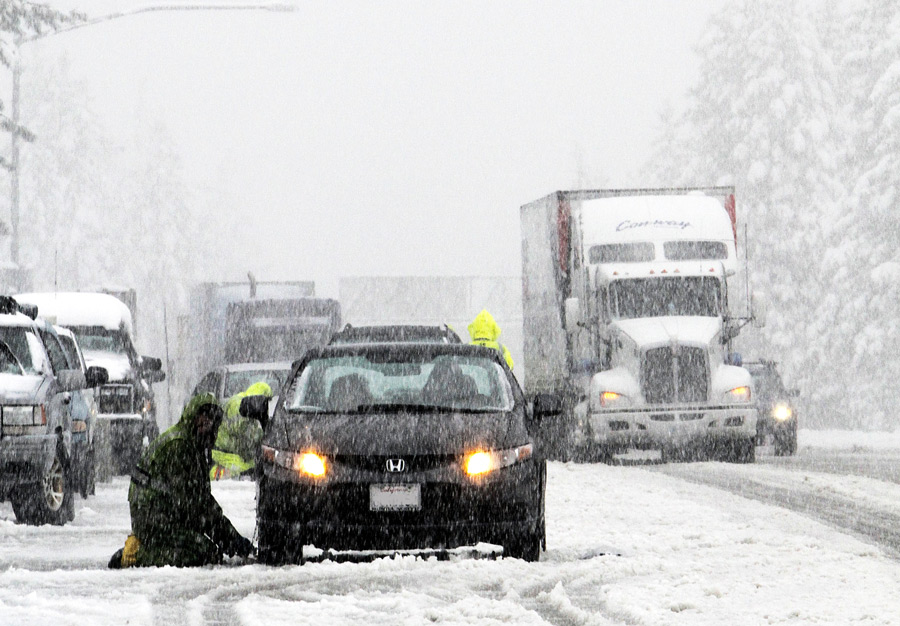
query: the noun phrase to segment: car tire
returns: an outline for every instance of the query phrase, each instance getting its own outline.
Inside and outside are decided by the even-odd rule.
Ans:
[[[74,491],[71,487],[70,468],[63,455],[58,450],[49,468],[42,474],[37,482],[22,487],[11,497],[14,512],[19,522],[31,525],[42,525],[47,524],[62,525],[74,519]]]
[[[301,538],[287,533],[264,520],[260,520],[258,528],[258,542],[257,555],[260,562],[267,565],[281,565],[290,564],[303,565],[305,561],[303,554],[303,542]]]
[[[775,456],[790,456],[796,453],[797,445],[797,436],[796,432],[791,432],[784,435],[780,435],[776,434],[774,442],[774,452]]]
[[[540,528],[536,529],[529,527],[514,533],[511,533],[503,543],[503,556],[505,557],[521,559],[528,562],[535,562],[539,561],[542,547],[544,540],[543,534]]]
[[[83,475],[80,487],[80,494],[85,500],[88,496],[95,495],[96,489],[96,465],[94,448],[92,444],[88,449],[85,457],[83,469]]]

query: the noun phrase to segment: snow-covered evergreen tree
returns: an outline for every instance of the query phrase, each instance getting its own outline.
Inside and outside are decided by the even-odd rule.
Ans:
[[[700,79],[690,92],[690,103],[676,130],[670,129],[661,137],[652,166],[660,183],[672,185],[734,184],[737,189],[738,219],[748,225],[752,280],[756,290],[766,292],[769,302],[768,325],[761,331],[747,331],[754,355],[780,360],[792,381],[803,389],[810,423],[830,421],[830,399],[826,397],[820,369],[826,358],[821,336],[834,320],[835,301],[823,306],[830,284],[822,273],[825,241],[830,241],[845,193],[840,174],[839,130],[834,124],[839,108],[834,92],[835,72],[806,6],[769,0],[745,0],[727,6],[710,20],[708,32],[697,48],[701,58]]]

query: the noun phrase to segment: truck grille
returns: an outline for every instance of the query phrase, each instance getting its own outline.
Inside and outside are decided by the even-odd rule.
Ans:
[[[98,412],[102,414],[130,414],[135,413],[134,404],[134,390],[132,385],[124,384],[108,384],[99,388],[97,396]]]
[[[704,348],[677,346],[651,349],[645,352],[641,364],[641,385],[646,401],[651,404],[661,404],[677,402],[706,402],[708,395],[708,378],[707,355]]]

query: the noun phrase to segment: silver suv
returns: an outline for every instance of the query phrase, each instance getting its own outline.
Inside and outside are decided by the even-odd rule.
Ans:
[[[0,296],[0,500],[10,500],[18,522],[38,525],[48,523],[62,525],[74,518],[73,435],[73,395],[87,387],[85,372],[71,367],[53,326],[37,318],[37,307],[20,304],[9,296]]]

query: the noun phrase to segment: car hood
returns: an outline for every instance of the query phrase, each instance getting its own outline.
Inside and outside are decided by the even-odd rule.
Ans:
[[[675,342],[708,345],[721,329],[721,320],[715,317],[683,316],[667,316],[665,317],[641,318],[615,321],[614,325],[633,340],[639,347],[644,347]]]
[[[84,350],[84,356],[87,366],[98,366],[106,369],[109,377],[109,382],[124,382],[130,379],[132,371],[132,367],[127,355],[110,352],[90,350]]]
[[[265,443],[277,448],[296,451],[312,449],[325,454],[362,455],[459,454],[476,448],[493,449],[509,448],[524,443],[527,437],[522,420],[515,412],[493,413],[427,413],[421,414],[375,413],[362,415],[320,414],[278,414],[267,430]]]
[[[42,385],[46,382],[44,376],[32,375],[22,375],[0,374],[0,403],[7,404],[32,404],[37,402],[39,397]]]

